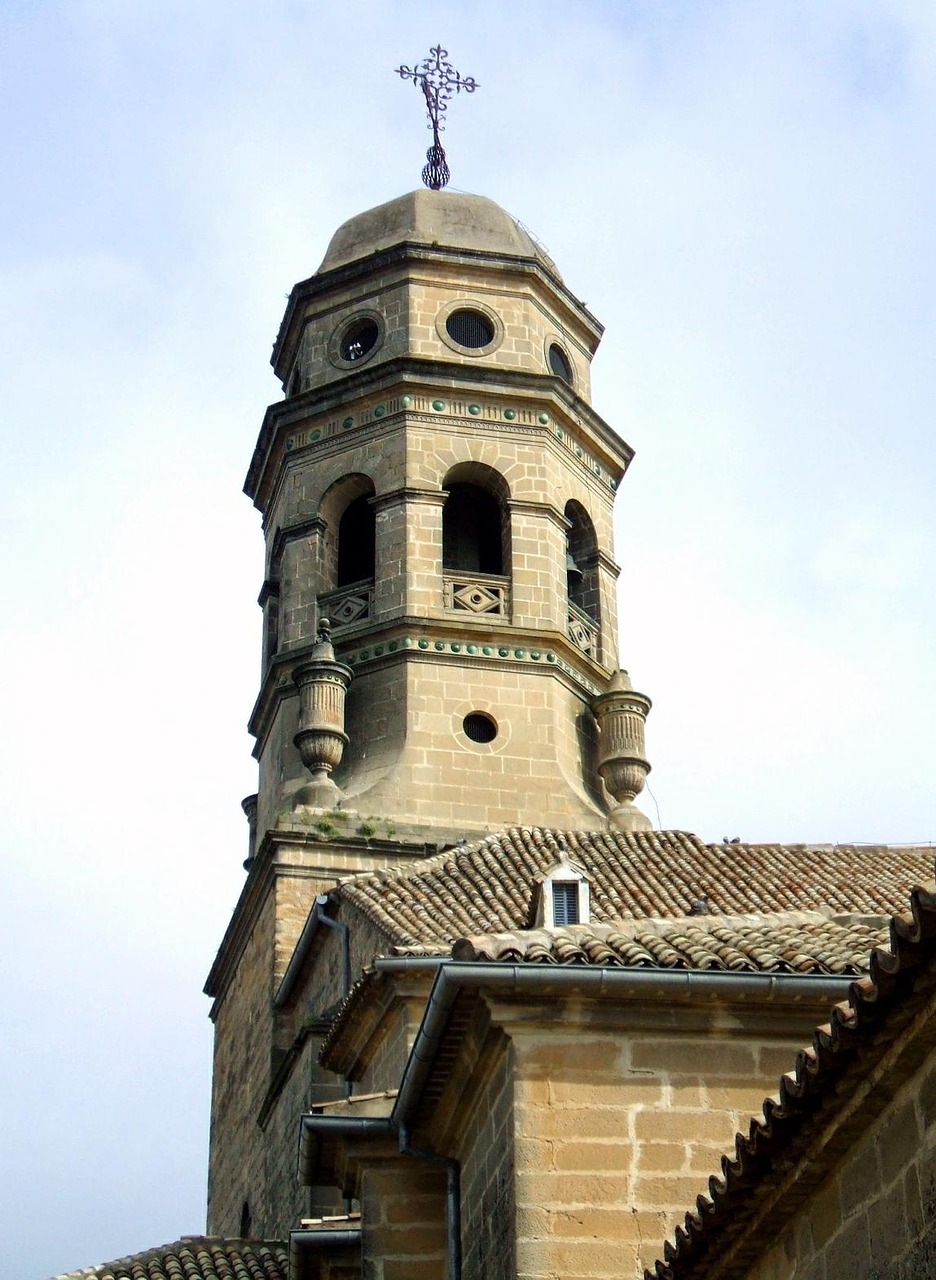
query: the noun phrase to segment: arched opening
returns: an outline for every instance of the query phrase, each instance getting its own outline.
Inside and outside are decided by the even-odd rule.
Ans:
[[[508,490],[503,477],[491,468],[481,464],[465,463],[453,468],[442,484],[447,493],[442,515],[442,551],[446,606],[452,609],[480,613],[505,615],[508,611],[508,581],[510,570],[510,544]]]
[[[340,587],[375,577],[375,517],[373,508],[367,496],[361,495],[349,503],[339,520],[337,547],[337,586]]]
[[[318,617],[328,617],[334,628],[348,626],[371,616],[373,605],[373,586],[376,570],[376,520],[371,500],[374,494],[374,483],[364,474],[352,474],[341,479],[329,488],[322,499],[319,512],[322,528],[320,574],[321,589],[318,598]]]
[[[448,486],[449,491],[443,510],[443,565],[445,569],[499,575],[503,574],[503,556],[500,506],[495,496],[479,485],[470,483],[455,483]]]
[[[601,619],[598,571],[598,550],[597,539],[592,521],[581,504],[573,500],[567,503],[564,514],[568,522],[566,550],[566,579],[569,608],[569,634],[577,646],[597,658],[598,643]]]

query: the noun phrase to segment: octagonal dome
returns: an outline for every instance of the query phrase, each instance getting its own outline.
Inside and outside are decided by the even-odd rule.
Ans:
[[[340,226],[331,240],[318,272],[331,270],[404,242],[410,242],[458,250],[468,250],[536,259],[557,277],[555,264],[518,222],[492,200],[478,195],[421,189],[409,193],[355,216]]]

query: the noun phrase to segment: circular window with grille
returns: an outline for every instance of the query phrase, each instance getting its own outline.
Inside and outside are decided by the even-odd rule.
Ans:
[[[466,736],[474,743],[485,744],[492,742],[497,737],[498,727],[492,717],[480,712],[472,712],[465,716],[463,722],[463,730]]]
[[[552,373],[571,386],[573,382],[573,372],[571,362],[565,351],[559,344],[554,342],[548,347],[548,359],[549,367]]]
[[[447,304],[436,316],[436,331],[446,346],[463,356],[482,357],[496,350],[502,341],[504,333],[502,322],[495,312],[481,302],[458,300]]]
[[[489,318],[481,312],[471,309],[461,309],[451,312],[446,320],[446,330],[450,338],[459,345],[475,350],[487,346],[493,341],[495,334],[495,327]]]

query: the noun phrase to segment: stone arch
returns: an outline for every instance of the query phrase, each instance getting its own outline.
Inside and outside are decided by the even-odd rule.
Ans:
[[[375,555],[375,522],[372,502],[375,492],[373,481],[363,473],[352,473],[337,480],[324,493],[318,512],[323,524],[322,541],[323,553],[322,578],[326,590],[374,577]]]
[[[596,642],[601,626],[601,609],[598,567],[599,554],[598,541],[594,525],[585,507],[575,499],[566,502],[564,513],[567,522],[566,545],[566,575],[568,599],[570,606],[570,627],[575,639],[575,610],[579,611],[594,624],[596,631]]]
[[[511,575],[509,488],[502,474],[489,465],[478,462],[461,462],[450,468],[444,478],[442,488],[447,494],[442,514],[443,569],[447,572],[455,571],[504,576]]]

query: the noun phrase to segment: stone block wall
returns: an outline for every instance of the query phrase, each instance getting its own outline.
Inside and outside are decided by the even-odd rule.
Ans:
[[[900,1089],[882,1114],[786,1229],[748,1276],[748,1280],[925,1280],[936,1277],[936,1052],[932,1052],[918,1073]]]
[[[360,1195],[362,1222],[362,1277],[366,1280],[446,1280],[446,1224],[445,1171],[440,1166],[395,1153],[382,1160],[368,1159],[362,1169]]]
[[[480,1085],[461,1120],[461,1136],[457,1151],[461,1164],[461,1223],[463,1246],[463,1280],[512,1280],[516,1275],[515,1242],[515,1191],[513,1098],[514,1082],[513,1056],[508,1042],[502,1038],[495,1051],[489,1054]]]
[[[516,1061],[516,1167],[518,1276],[526,1278],[566,1275],[591,1280],[615,1280],[640,1276],[659,1254],[661,1244],[706,1185],[722,1154],[733,1150],[735,1132],[760,1110],[765,1096],[802,1041],[803,1031],[757,1040],[701,1032],[679,1036],[582,1028],[565,1032],[552,1028],[512,1030]]]

